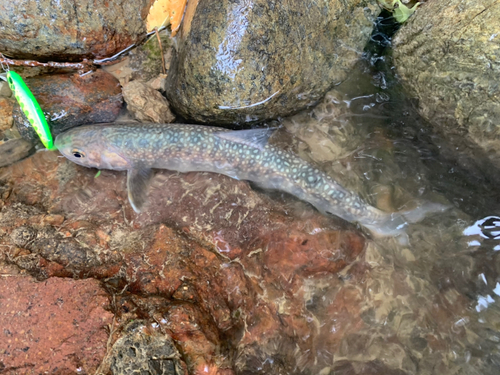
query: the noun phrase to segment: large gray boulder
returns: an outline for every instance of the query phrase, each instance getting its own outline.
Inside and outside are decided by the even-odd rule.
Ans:
[[[316,103],[329,88],[345,79],[348,73],[360,56],[373,28],[373,23],[380,10],[375,0],[330,0],[326,1],[304,0],[206,0],[189,2],[169,72],[167,94],[170,102],[177,112],[189,119],[201,122],[232,123],[242,123],[285,116]]]
[[[101,58],[110,56],[138,41],[146,32],[145,22],[152,0],[60,0],[56,1],[50,0],[0,0],[0,51],[8,56],[19,59],[51,60],[56,61],[79,61],[85,58]]]
[[[410,95],[418,99],[419,112],[443,134],[463,151],[485,156],[499,168],[500,166],[500,2],[493,0],[442,0],[427,2],[419,7],[413,17],[400,30],[394,39],[394,59],[397,71]]]

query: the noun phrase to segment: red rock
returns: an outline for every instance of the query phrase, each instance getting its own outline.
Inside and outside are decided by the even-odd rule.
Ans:
[[[39,103],[48,120],[53,137],[70,128],[83,124],[94,123],[111,122],[116,119],[122,107],[121,87],[117,79],[110,74],[102,70],[97,71],[81,76],[77,73],[71,74],[44,75],[25,79],[26,83]],[[14,122],[21,135],[28,140],[35,141],[38,137],[21,110],[19,106],[15,104],[13,114]]]
[[[176,306],[172,306],[167,313],[162,316],[161,324],[164,328],[169,330],[185,358],[189,369],[192,374],[202,374],[204,370],[213,371],[218,369],[214,362],[216,358],[217,346],[221,344],[216,329],[208,321],[207,317],[202,315],[199,310],[188,304],[181,304]]]
[[[112,321],[112,314],[104,309],[108,303],[108,298],[95,279],[77,280],[52,278],[40,283],[26,276],[0,277],[0,326],[2,326],[0,352],[0,371],[7,373],[14,372],[27,374],[50,373],[93,373],[99,365],[105,354],[108,335],[105,328]]]

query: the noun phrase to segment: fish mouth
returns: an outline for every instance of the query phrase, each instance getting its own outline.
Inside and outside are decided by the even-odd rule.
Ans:
[[[58,149],[61,154],[69,160],[77,164],[88,167],[94,167],[96,163],[91,151],[93,147],[89,147],[95,138],[96,132],[90,129],[76,128],[67,131],[56,136],[54,143],[56,148]]]
[[[55,148],[56,147],[59,151],[59,152],[65,156],[69,156],[70,149],[71,143],[71,136],[66,133],[62,133],[58,135],[57,135],[54,141]]]

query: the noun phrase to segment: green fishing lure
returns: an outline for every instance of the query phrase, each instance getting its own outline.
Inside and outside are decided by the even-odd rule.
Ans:
[[[43,112],[36,99],[19,74],[13,71],[6,71],[6,78],[11,89],[23,112],[34,129],[45,147],[50,150],[54,150],[58,149],[54,145],[53,138],[51,134],[50,129]]]

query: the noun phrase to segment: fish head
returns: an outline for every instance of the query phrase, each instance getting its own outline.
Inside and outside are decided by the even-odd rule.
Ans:
[[[91,168],[121,170],[129,169],[131,164],[124,154],[114,147],[107,141],[106,134],[102,127],[96,126],[81,126],[83,127],[74,128],[58,135],[55,140],[55,146],[64,157],[73,162],[80,165]]]

